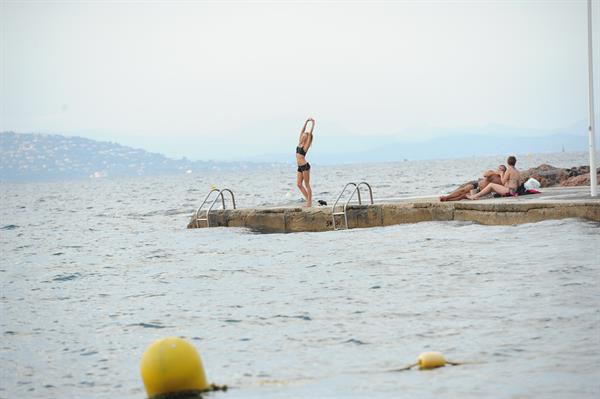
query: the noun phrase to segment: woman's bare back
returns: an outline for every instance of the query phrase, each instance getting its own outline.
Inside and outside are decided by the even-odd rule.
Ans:
[[[519,171],[515,168],[510,166],[506,172],[509,176],[504,180],[506,181],[505,186],[510,189],[515,190],[517,190],[521,180]]]

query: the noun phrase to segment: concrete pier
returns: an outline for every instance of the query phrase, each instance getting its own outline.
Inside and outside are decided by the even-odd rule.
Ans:
[[[415,199],[378,201],[373,205],[348,205],[348,228],[363,228],[429,221],[470,221],[487,225],[513,225],[553,219],[578,218],[600,222],[600,197],[592,198],[589,193],[589,187],[544,188],[542,194],[505,198],[493,198],[474,201],[440,202],[437,197],[426,197]],[[245,227],[259,232],[270,233],[317,232],[333,230],[331,205],[308,208],[296,207],[246,208],[219,210],[212,210],[209,216],[211,227]],[[187,228],[206,228],[206,221],[196,222],[193,215]],[[342,216],[337,216],[336,223],[340,227],[345,227]]]

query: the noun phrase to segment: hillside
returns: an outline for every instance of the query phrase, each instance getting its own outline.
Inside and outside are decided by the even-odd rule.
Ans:
[[[77,137],[70,137],[59,135],[33,134],[23,134],[3,131],[0,135],[0,181],[35,181],[124,176],[145,176],[161,174],[180,174],[215,169],[237,169],[242,164],[234,162],[191,161],[184,158],[179,160],[171,159],[162,155],[109,142],[103,142]]]

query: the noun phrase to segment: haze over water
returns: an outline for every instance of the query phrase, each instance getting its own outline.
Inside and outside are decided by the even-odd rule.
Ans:
[[[298,398],[495,397],[591,398],[600,395],[600,290],[600,224],[572,219],[514,226],[483,226],[469,223],[437,222],[335,232],[262,235],[236,228],[185,229],[190,216],[213,184],[234,189],[239,207],[301,203],[295,184],[294,166],[275,165],[272,169],[156,177],[45,183],[1,184],[0,237],[1,262],[0,331],[0,398],[145,398],[138,367],[143,350],[155,339],[174,335],[189,338],[200,351],[210,381],[231,386],[230,392],[211,394],[215,398]],[[366,180],[373,185],[375,198],[444,193],[504,161],[501,157],[338,166],[312,166],[314,195],[331,203],[346,182]],[[472,363],[429,371],[388,372],[414,362],[420,352],[439,349],[451,360]],[[562,168],[587,164],[585,153],[521,155],[517,165],[523,169],[545,162]]]

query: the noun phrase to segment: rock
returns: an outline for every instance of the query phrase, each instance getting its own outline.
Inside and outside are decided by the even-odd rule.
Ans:
[[[547,164],[541,164],[543,165],[523,171],[521,173],[522,180],[525,181],[532,177],[540,182],[542,187],[547,187],[555,185],[560,183],[560,181],[564,180],[569,177],[568,173],[562,168],[557,168]]]
[[[557,168],[548,164],[542,164],[538,166],[538,167],[530,169],[530,170],[534,169],[539,171],[541,172],[545,172],[552,171],[559,168]]]
[[[575,175],[571,177],[568,178],[560,183],[561,186],[585,186],[590,185],[590,175],[591,174],[587,173],[585,174]],[[600,181],[600,174],[598,174],[597,177],[597,181]]]
[[[521,172],[522,180],[525,181],[531,177],[539,181],[542,187],[548,187],[558,185],[574,186],[581,185],[589,185],[589,166],[585,166],[573,167],[569,169],[559,168],[546,164],[541,165]],[[576,179],[576,177],[588,174],[587,183],[584,178]],[[564,184],[562,182],[570,182]]]

